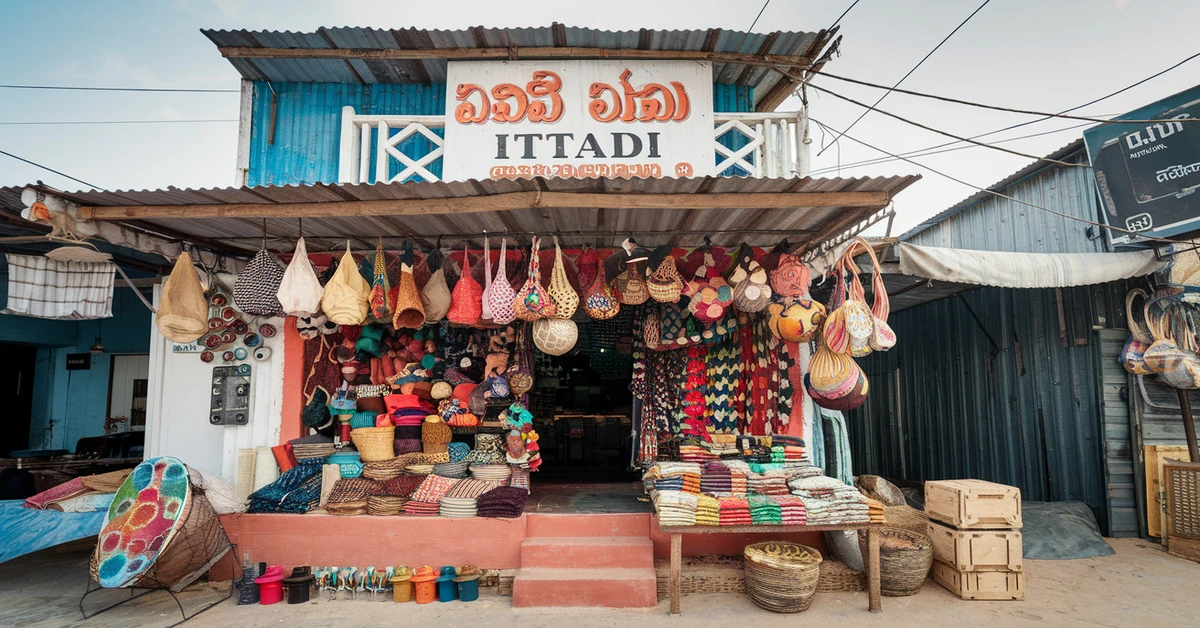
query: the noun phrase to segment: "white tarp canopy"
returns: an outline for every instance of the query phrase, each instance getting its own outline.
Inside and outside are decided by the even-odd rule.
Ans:
[[[1046,288],[1091,285],[1148,275],[1160,269],[1166,262],[1158,259],[1154,250],[1110,253],[1067,253],[1059,254],[1002,252],[921,246],[907,243],[899,243],[899,267],[903,274],[948,282],[1012,288]]]

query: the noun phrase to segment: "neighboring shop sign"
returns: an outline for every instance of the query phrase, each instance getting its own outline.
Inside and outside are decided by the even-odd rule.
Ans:
[[[714,175],[712,70],[709,62],[678,61],[647,63],[619,61],[488,61],[448,63],[445,153],[455,157],[444,161],[444,180],[477,179],[636,177],[646,178]]]
[[[91,353],[74,353],[66,355],[66,370],[90,370],[91,362]]]
[[[1162,120],[1152,123],[1105,124],[1084,131],[1084,138],[1095,173],[1105,218],[1110,225],[1153,236],[1165,236],[1200,229],[1200,195],[1195,194],[1200,186],[1200,123],[1178,122],[1182,118],[1200,118],[1200,87],[1195,87],[1114,119]],[[1121,232],[1112,232],[1112,241],[1117,244],[1131,242],[1131,236]]]

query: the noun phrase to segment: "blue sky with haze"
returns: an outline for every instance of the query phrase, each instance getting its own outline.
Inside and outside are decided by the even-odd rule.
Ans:
[[[452,2],[177,0],[108,2],[7,0],[0,7],[0,83],[140,87],[238,88],[238,75],[199,32],[199,28],[236,28],[310,31],[320,26],[459,28],[474,26],[537,26],[553,22],[607,29],[666,28],[748,28],[762,4],[759,0],[735,2],[663,0]],[[1185,0],[994,0],[903,84],[906,88],[995,104],[1051,111],[1068,108],[1120,88],[1200,51],[1194,28],[1200,21],[1200,5]],[[237,126],[234,122],[172,124],[28,126],[0,125],[0,148],[110,189],[227,186],[233,181]],[[979,4],[976,0],[862,0],[842,22],[842,55],[827,66],[830,72],[888,85],[896,81]],[[237,94],[139,94],[4,89],[0,91],[0,122],[111,120],[235,119]],[[898,229],[903,229],[971,194],[972,190],[906,163],[896,161],[841,171],[842,177],[921,173],[926,178],[897,198]],[[879,107],[959,135],[974,135],[1029,119],[1024,116],[987,111],[894,94]],[[916,159],[978,185],[989,185],[1030,161],[979,147]],[[830,25],[852,0],[772,0],[754,30],[816,30]],[[1200,83],[1199,58],[1161,78],[1081,112],[1096,115],[1121,113]],[[892,152],[908,151],[950,140],[872,112],[850,134]],[[0,155],[0,185],[17,185],[37,180],[71,191],[80,185]],[[844,128],[863,110],[825,95],[812,95],[811,116],[835,128]],[[814,161],[815,170],[876,157],[878,153],[846,139]],[[1043,155],[1080,136],[1082,128],[1003,144],[1021,152]],[[817,82],[863,102],[873,102],[881,92],[820,78]],[[1077,122],[1055,119],[992,137],[997,139],[1073,126]],[[823,136],[814,128],[814,156]],[[780,110],[797,108],[790,100]]]

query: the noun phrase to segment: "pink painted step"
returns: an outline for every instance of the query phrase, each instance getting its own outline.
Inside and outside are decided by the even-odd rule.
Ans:
[[[562,569],[521,567],[513,582],[513,607],[596,607],[619,608],[649,608],[657,605],[656,577],[654,568]]]
[[[527,568],[654,568],[654,544],[648,537],[626,536],[618,537],[527,537],[521,547],[521,567]]]
[[[526,517],[526,537],[649,537],[651,515],[646,513],[585,514],[581,515],[528,513]]]

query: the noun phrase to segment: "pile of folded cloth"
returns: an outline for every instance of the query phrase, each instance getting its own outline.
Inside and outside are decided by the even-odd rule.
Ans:
[[[453,486],[440,501],[440,516],[463,518],[477,516],[477,501],[478,497],[499,486],[499,482],[473,479],[464,479]]]
[[[658,517],[658,525],[663,526],[695,526],[698,495],[679,491],[654,491],[652,498]]]
[[[700,488],[702,493],[718,496],[727,496],[733,494],[733,488],[732,471],[725,465],[716,461],[706,463],[702,466]]]
[[[749,525],[753,524],[748,500],[746,498],[734,497],[718,497],[719,525],[724,526]]]
[[[736,436],[732,435],[718,434],[711,435],[712,441],[701,445],[704,449],[714,456],[720,458],[735,458],[740,456],[742,452],[737,446]]]
[[[420,516],[436,516],[440,514],[440,500],[461,480],[432,474],[424,477],[421,483],[413,493],[410,500],[405,506],[405,514]]]
[[[649,490],[674,490],[695,493],[701,492],[701,465],[694,463],[668,462],[660,462],[651,466],[643,476],[643,486]]]
[[[394,425],[400,427],[420,426],[427,416],[435,414],[435,408],[428,402],[414,394],[392,394],[384,397],[387,409]],[[410,438],[411,431],[405,431],[403,436],[397,433],[397,438]]]
[[[358,515],[367,514],[367,497],[380,489],[380,483],[366,478],[344,478],[337,481],[330,494],[325,506],[326,512],[332,515]]]
[[[99,510],[108,510],[115,494],[133,469],[131,468],[95,475],[77,477],[28,498],[24,502],[23,507],[44,510],[57,510],[67,512],[93,512]]]
[[[367,496],[366,514],[380,516],[397,515],[404,511],[409,498],[421,482],[422,478],[411,476],[399,476],[379,483],[375,491]]]
[[[680,460],[684,462],[701,463],[716,460],[717,456],[714,454],[699,441],[685,441],[680,443],[679,448]]]
[[[695,517],[696,525],[720,525],[720,516],[719,503],[717,498],[704,494],[700,494],[696,496],[697,503]]]
[[[805,441],[798,437],[783,435],[773,435],[771,442],[771,456],[772,462],[800,461],[807,459],[806,446]]]
[[[493,488],[476,499],[477,511],[477,516],[483,517],[506,518],[517,518],[522,514],[528,494],[527,490],[523,488],[510,486]]]
[[[773,496],[774,501],[780,505],[781,521],[783,525],[804,525],[808,522],[804,503],[799,497],[792,495],[781,495],[779,496]]]
[[[885,524],[884,505],[880,502],[869,498],[867,499],[869,518],[871,523],[876,524]]]
[[[772,496],[760,495],[751,495],[748,499],[751,518],[753,525],[782,525],[783,521],[781,507],[780,503]]]
[[[777,471],[761,474],[752,474],[747,477],[747,487],[749,492],[753,494],[764,495],[790,495],[790,490],[787,483],[789,478],[782,473]]]
[[[809,524],[818,525],[870,522],[868,500],[857,489],[836,479],[823,476],[803,478],[795,478],[788,483],[793,494],[801,498],[805,505],[806,515]]]

